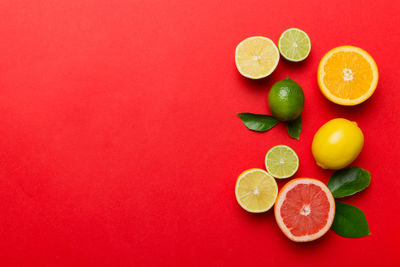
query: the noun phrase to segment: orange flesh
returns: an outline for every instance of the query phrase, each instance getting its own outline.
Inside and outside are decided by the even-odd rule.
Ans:
[[[361,55],[359,53],[347,51],[340,51],[331,56],[324,67],[325,74],[323,78],[323,82],[328,90],[335,96],[345,99],[356,99],[364,95],[370,89],[373,78],[373,72],[370,63]]]
[[[294,236],[298,236],[311,235],[316,233],[320,230],[327,224],[330,208],[330,204],[325,192],[318,186],[313,184],[298,184],[287,193],[281,208],[281,216],[284,223]]]

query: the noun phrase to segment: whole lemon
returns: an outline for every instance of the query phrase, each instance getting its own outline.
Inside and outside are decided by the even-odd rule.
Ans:
[[[355,160],[361,151],[364,143],[364,137],[362,131],[357,125],[357,123],[341,118],[337,118],[327,122],[318,130],[314,136],[312,144],[312,152],[318,166],[324,169],[335,169],[333,170],[341,169],[347,166]]]

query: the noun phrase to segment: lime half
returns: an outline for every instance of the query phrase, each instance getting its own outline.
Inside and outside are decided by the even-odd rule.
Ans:
[[[282,33],[279,39],[278,45],[280,53],[284,58],[290,61],[297,62],[304,60],[309,55],[311,48],[311,43],[310,39],[307,34],[303,31],[299,29],[295,28],[290,28]]]
[[[285,145],[278,145],[271,148],[267,153],[265,158],[265,162],[266,168],[270,175],[276,178],[288,178],[294,175],[298,169],[299,165],[299,160],[297,155],[295,151],[289,147]]]

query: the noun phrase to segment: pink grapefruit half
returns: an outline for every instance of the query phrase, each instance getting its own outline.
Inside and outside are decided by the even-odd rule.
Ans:
[[[319,238],[325,234],[331,227],[335,213],[335,204],[333,196],[327,186],[318,180],[309,178],[297,178],[287,183],[280,191],[274,208],[275,216],[278,226],[287,237],[293,241],[298,242],[308,242]]]

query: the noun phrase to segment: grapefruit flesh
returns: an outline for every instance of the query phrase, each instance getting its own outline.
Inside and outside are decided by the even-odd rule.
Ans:
[[[317,180],[309,178],[299,178],[291,181],[284,186],[278,196],[275,206],[275,215],[278,225],[285,235],[290,239],[297,242],[308,242],[319,238],[325,234],[330,228],[334,218],[335,208],[334,198],[325,184]]]

